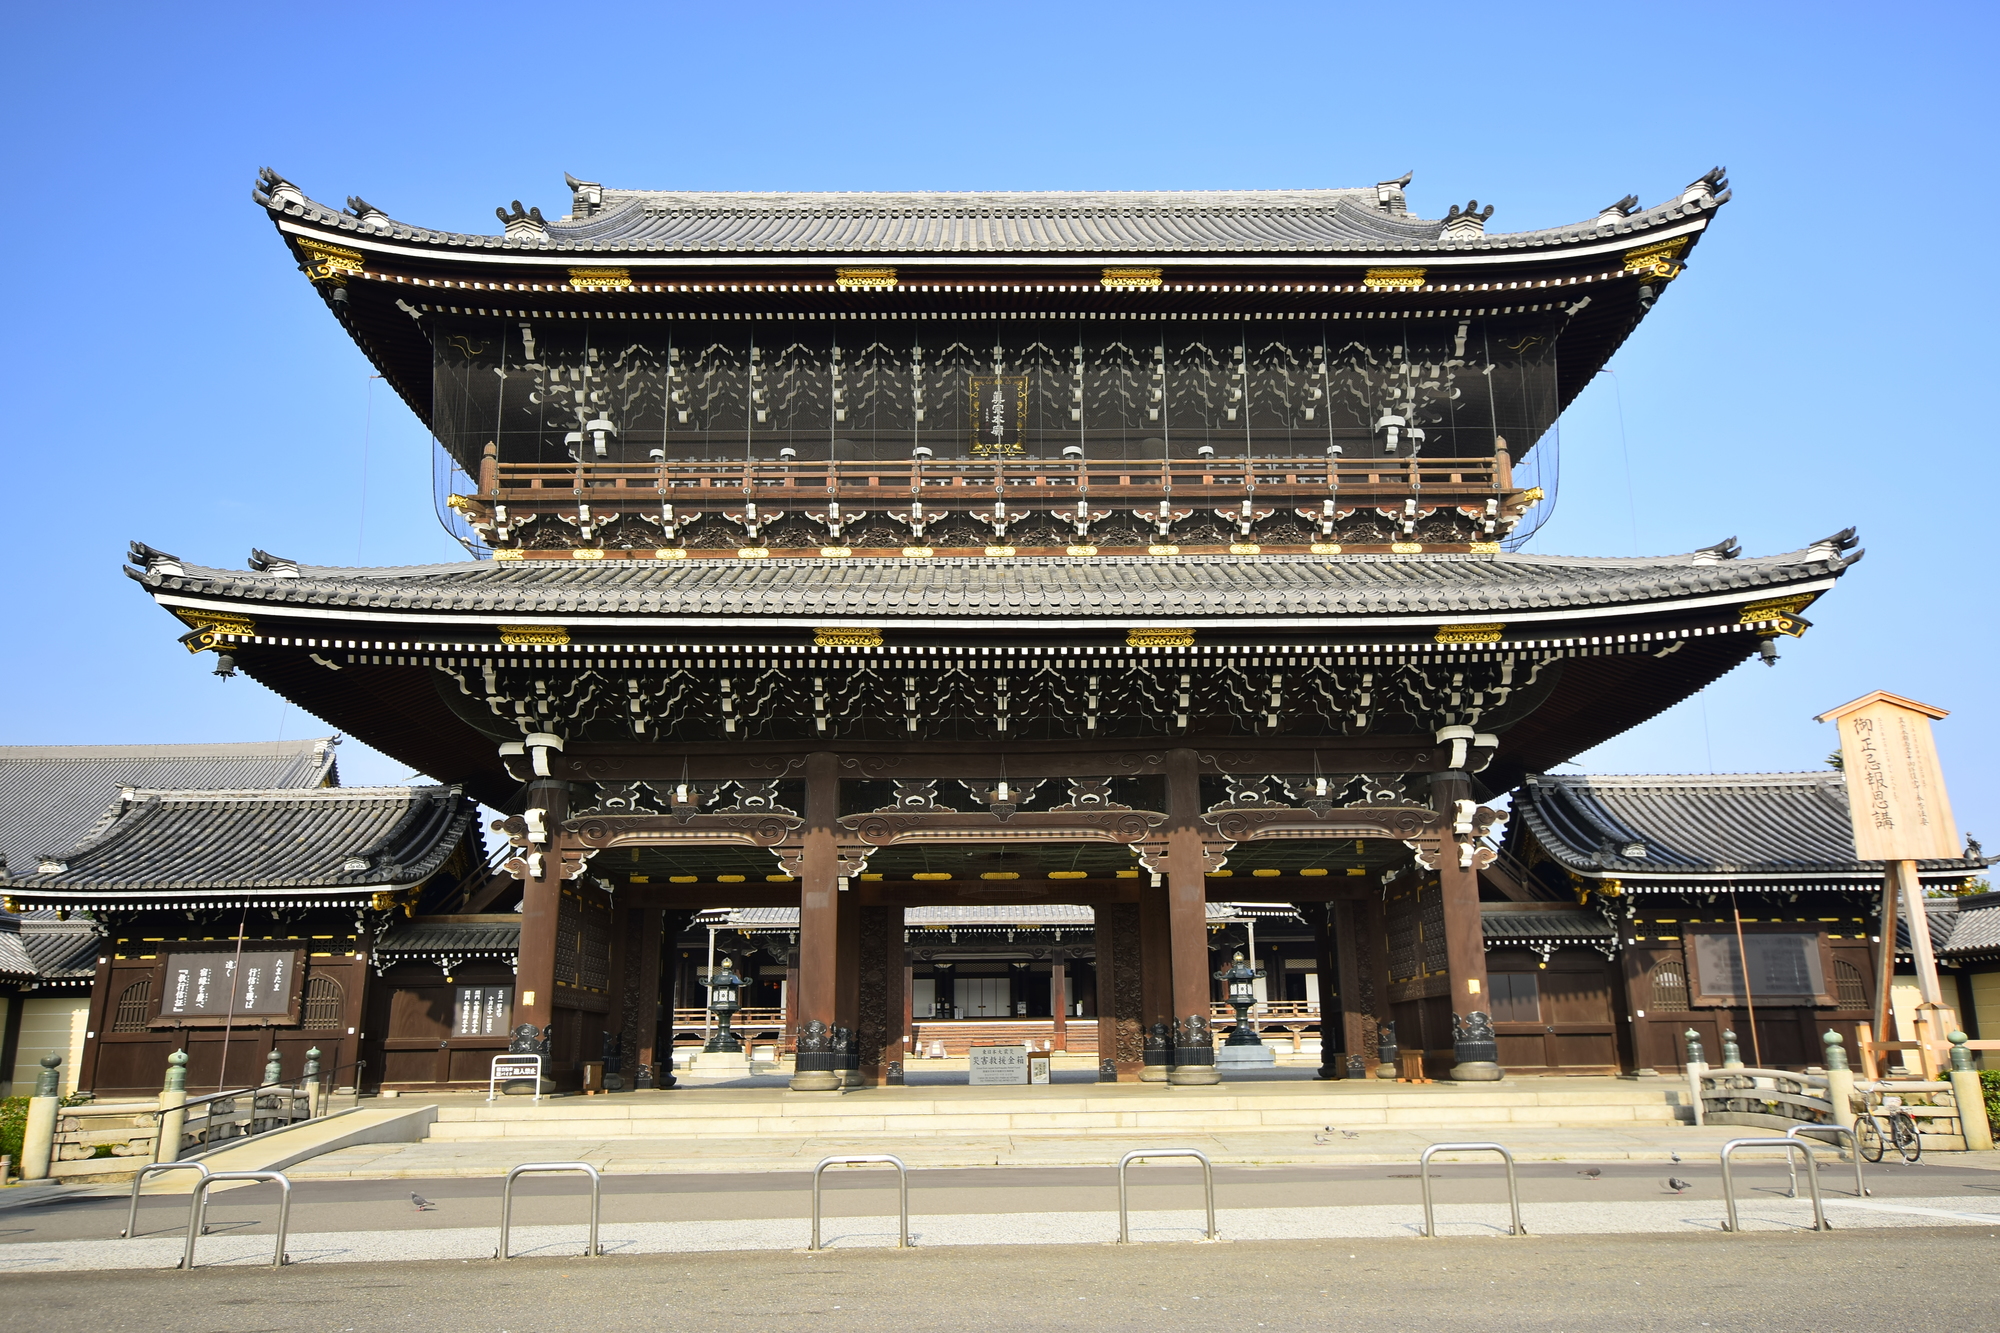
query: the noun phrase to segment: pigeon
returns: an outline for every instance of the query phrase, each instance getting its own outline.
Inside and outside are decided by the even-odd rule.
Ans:
[[[433,1209],[435,1205],[423,1196],[415,1192],[411,1192],[410,1199],[417,1211],[425,1211]]]
[[[1683,1160],[1677,1151],[1670,1151],[1670,1161],[1677,1164]]]
[[[1680,1194],[1692,1187],[1692,1183],[1679,1178],[1670,1176],[1664,1183],[1666,1188],[1676,1194]]]
[[[1602,1173],[1600,1168],[1593,1167],[1585,1170],[1579,1171],[1578,1174],[1587,1178],[1594,1180],[1600,1177]]]

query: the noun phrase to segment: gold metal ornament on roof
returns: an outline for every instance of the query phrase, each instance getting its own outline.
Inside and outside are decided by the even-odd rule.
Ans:
[[[892,288],[898,285],[898,270],[893,267],[847,267],[835,269],[836,286],[840,288],[862,289],[869,288]]]
[[[563,626],[500,625],[498,629],[502,643],[508,645],[568,645],[571,641],[569,631]]]
[[[1427,269],[1423,267],[1369,268],[1364,274],[1363,287],[1371,289],[1393,289],[1423,287],[1426,282]]]
[[[1169,628],[1147,629],[1134,628],[1127,631],[1127,647],[1193,647],[1195,642],[1195,631],[1190,628]]]
[[[568,272],[568,282],[571,287],[581,290],[612,290],[630,287],[632,283],[629,268],[570,268]]]
[[[296,237],[295,244],[309,259],[305,271],[313,282],[343,279],[351,275],[359,275],[364,272],[365,257],[361,252],[304,237]]]
[[[881,629],[828,627],[816,629],[814,633],[814,646],[877,647],[883,646],[883,635]]]
[[[1624,271],[1632,275],[1664,281],[1676,278],[1683,270],[1683,265],[1679,262],[1689,245],[1689,238],[1684,236],[1632,249],[1623,253]]]
[[[1476,624],[1451,624],[1439,626],[1435,632],[1435,641],[1442,644],[1469,643],[1489,643],[1501,641],[1506,626],[1502,623],[1480,623]]]
[[[248,637],[256,635],[255,621],[243,615],[179,608],[174,608],[174,615],[195,629]]]
[[[1101,270],[1101,286],[1107,288],[1157,288],[1162,286],[1162,269],[1155,267],[1107,267]]]
[[[1747,625],[1765,620],[1794,616],[1801,612],[1817,598],[1818,593],[1803,593],[1751,602],[1742,607],[1738,623]]]

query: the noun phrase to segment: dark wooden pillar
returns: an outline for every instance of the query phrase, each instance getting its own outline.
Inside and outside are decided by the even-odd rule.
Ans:
[[[1202,812],[1197,754],[1189,748],[1169,751],[1166,768],[1168,795],[1168,891],[1167,916],[1170,939],[1171,994],[1176,1028],[1173,1069],[1168,1081],[1175,1085],[1209,1085],[1219,1081],[1210,1022],[1212,988],[1206,912],[1206,866],[1202,836],[1196,822]]]
[[[1387,916],[1382,900],[1372,892],[1355,910],[1356,950],[1360,965],[1357,970],[1371,993],[1363,1002],[1368,1018],[1362,1049],[1364,1060],[1378,1077],[1394,1078],[1396,1070],[1378,1064],[1380,1029],[1393,1019],[1391,993]]]
[[[1067,1052],[1068,986],[1065,955],[1058,951],[1052,955],[1050,981],[1050,1004],[1052,1016],[1052,1049],[1056,1052]]]
[[[557,827],[568,814],[568,783],[548,778],[531,782],[527,794],[527,809],[539,809],[550,841],[523,854],[532,867],[538,864],[541,872],[524,878],[514,1013],[515,1025],[531,1025],[540,1033],[546,1033],[554,1021],[556,947],[563,886]],[[538,863],[532,854],[541,853]]]
[[[1374,1038],[1374,1023],[1369,1000],[1379,992],[1369,982],[1362,964],[1365,942],[1362,937],[1362,914],[1351,901],[1329,904],[1329,922],[1332,934],[1334,975],[1339,1001],[1338,1020],[1349,1073],[1354,1069],[1353,1056],[1359,1054],[1363,1071],[1373,1063],[1374,1054],[1369,1047]],[[1326,1012],[1322,1008],[1323,1028]]]
[[[622,934],[625,938],[624,1014],[621,1029],[621,1051],[624,1061],[624,1075],[629,1087],[644,1088],[655,1086],[661,966],[666,914],[658,908],[643,907],[625,910]]]
[[[840,891],[838,850],[833,836],[838,810],[838,775],[836,755],[818,751],[807,757],[804,843],[801,880],[801,903],[798,957],[796,1064],[791,1087],[801,1091],[834,1091],[844,1084],[833,1054],[833,1030],[839,1021],[840,919],[854,910],[846,904],[852,895]]]
[[[1312,907],[1300,906],[1301,913],[1312,922],[1322,1058],[1317,1077],[1328,1080],[1345,1078],[1345,1056],[1343,1049],[1341,1018],[1347,998],[1346,990],[1340,983],[1335,944],[1334,903],[1328,902]]]
[[[907,997],[905,987],[904,911],[902,907],[862,907],[855,912],[858,947],[857,985],[858,1005],[855,1028],[861,1080],[866,1085],[902,1084],[907,1055],[906,1034]]]
[[[1451,1077],[1459,1081],[1493,1081],[1502,1078],[1492,1033],[1484,943],[1476,868],[1463,863],[1462,845],[1449,829],[1458,802],[1470,800],[1470,781],[1462,771],[1448,770],[1431,776],[1433,808],[1446,816],[1447,824],[1437,859],[1449,983],[1449,1010],[1456,1039]]]
[[[1095,907],[1095,971],[1100,1081],[1137,1081],[1141,1076],[1147,1010],[1141,972],[1143,952],[1140,905],[1114,904]]]
[[[1140,887],[1136,908],[1139,961],[1134,971],[1140,991],[1140,1035],[1144,1054],[1141,1081],[1165,1082],[1173,1062],[1174,1038],[1174,999],[1172,991],[1171,940],[1169,917],[1169,891],[1165,883],[1148,883]]]

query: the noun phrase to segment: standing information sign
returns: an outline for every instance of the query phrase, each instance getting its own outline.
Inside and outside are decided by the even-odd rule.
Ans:
[[[969,1049],[969,1084],[973,1086],[990,1085],[1026,1085],[1030,1082],[1028,1052],[1025,1045],[976,1045]]]
[[[537,1054],[506,1054],[493,1056],[490,1073],[488,1101],[496,1100],[496,1085],[519,1080],[532,1080],[535,1101],[539,1102],[542,1095],[541,1085],[542,1081],[543,1057]]]
[[[1051,1083],[1051,1056],[1047,1053],[1036,1053],[1028,1056],[1029,1083],[1033,1085],[1046,1085]]]

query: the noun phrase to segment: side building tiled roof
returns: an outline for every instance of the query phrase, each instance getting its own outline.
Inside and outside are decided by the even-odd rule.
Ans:
[[[162,906],[225,899],[232,903],[365,903],[373,893],[420,883],[438,870],[470,829],[476,810],[457,787],[391,787],[273,791],[127,791],[76,851],[40,864],[35,874],[13,874],[1,889],[22,906]]]
[[[0,746],[0,852],[16,874],[32,869],[39,857],[66,854],[100,821],[125,788],[188,790],[337,787],[336,737],[293,741],[207,744],[41,746]]]
[[[1742,598],[1833,578],[1860,558],[1831,540],[1774,556],[1719,560],[1706,553],[1644,558],[1602,558],[1535,555],[1227,556],[1001,559],[508,560],[380,570],[301,567],[295,578],[158,561],[131,574],[168,606],[186,597],[226,600],[250,613],[323,615],[331,607],[470,634],[505,618],[621,627],[656,626],[666,617],[696,629],[705,625],[814,627],[850,623],[980,627],[1116,627],[1151,622],[1248,627],[1326,618],[1386,626],[1469,617],[1510,617],[1527,622],[1620,608]]]
[[[1822,885],[1847,887],[1881,880],[1882,864],[1857,860],[1844,779],[1837,771],[1792,773],[1661,775],[1529,775],[1513,806],[1538,847],[1564,869],[1589,879],[1617,878],[1629,889],[1782,885],[1793,888]],[[1987,866],[1983,855],[1919,863],[1932,882],[1955,882]]]

